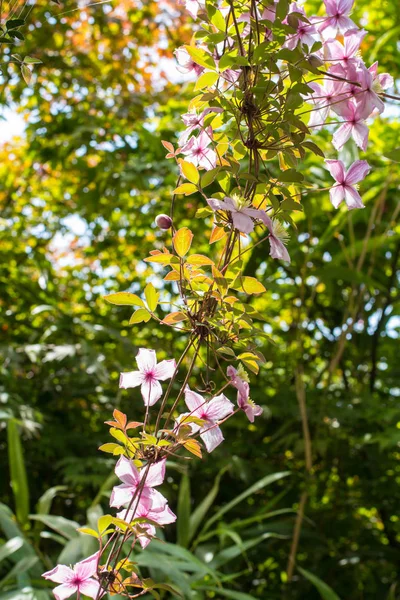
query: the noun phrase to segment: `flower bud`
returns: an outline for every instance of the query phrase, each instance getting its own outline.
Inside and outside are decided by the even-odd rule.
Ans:
[[[160,214],[156,217],[155,222],[158,227],[163,230],[167,230],[171,228],[172,224],[172,220],[168,215],[164,214]]]

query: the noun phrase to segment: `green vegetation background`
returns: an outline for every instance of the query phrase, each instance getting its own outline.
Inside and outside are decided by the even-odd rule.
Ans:
[[[77,12],[63,19],[57,14],[75,5],[35,7],[22,51],[41,59],[29,89],[11,68],[5,73],[1,104],[13,103],[28,118],[25,138],[0,147],[1,258],[0,277],[0,470],[0,559],[0,599],[49,598],[39,574],[60,559],[71,563],[93,549],[89,538],[76,534],[74,522],[84,525],[106,510],[114,459],[97,451],[108,435],[104,422],[116,406],[138,421],[143,413],[139,394],[118,390],[119,371],[134,369],[134,358],[139,346],[155,348],[160,358],[178,356],[185,340],[169,329],[150,324],[128,327],[130,310],[107,305],[101,297],[109,291],[141,290],[153,272],[141,259],[163,239],[153,224],[156,213],[167,212],[176,174],[167,160],[160,139],[174,141],[193,88],[150,74],[182,41],[190,39],[191,24],[182,14],[170,22],[157,2],[121,3],[119,11],[93,6],[88,20]],[[165,490],[181,524],[164,531],[168,542],[178,541],[192,553],[154,542],[138,561],[147,572],[180,586],[186,598],[291,599],[394,600],[400,597],[400,523],[398,514],[400,473],[399,336],[397,273],[400,250],[399,227],[395,223],[399,208],[400,165],[383,157],[399,145],[398,103],[388,103],[387,113],[374,122],[366,157],[373,169],[361,190],[367,208],[350,213],[331,208],[327,192],[307,194],[303,214],[296,213],[297,232],[291,230],[291,267],[267,259],[266,245],[255,248],[247,266],[266,285],[267,293],[254,304],[266,316],[270,341],[260,338],[259,347],[268,360],[251,386],[253,400],[264,407],[264,415],[251,426],[243,414],[224,425],[226,442],[206,460],[171,466]],[[355,17],[369,32],[362,49],[367,65],[379,59],[380,70],[400,79],[400,8],[397,0],[356,0]],[[304,447],[293,375],[300,366],[304,369],[315,475],[304,481]],[[297,505],[304,486],[310,495],[299,546],[298,563],[306,572],[296,571],[291,586],[284,581]],[[209,252],[204,223],[193,218],[201,198],[182,199],[178,211],[181,226],[190,225],[201,253]],[[331,183],[320,158],[313,157],[303,166],[309,180],[321,188]],[[321,144],[328,155],[332,152],[327,131],[320,133]],[[312,585],[308,571],[330,586]],[[241,502],[228,504],[247,489]],[[341,324],[348,323],[348,332],[340,336]],[[206,498],[201,511],[192,512]],[[250,487],[261,479],[258,491]],[[289,471],[288,477],[271,476]]]

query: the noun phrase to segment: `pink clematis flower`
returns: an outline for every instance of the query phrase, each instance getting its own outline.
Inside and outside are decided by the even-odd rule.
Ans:
[[[362,41],[367,32],[364,30],[360,30],[356,29],[347,31],[343,38],[344,44],[342,44],[337,40],[328,40],[325,45],[326,56],[329,62],[337,62],[342,63],[346,68],[350,61],[357,64],[361,61],[360,60],[357,55]]]
[[[161,508],[155,509],[153,506],[150,498],[144,498],[137,507],[136,511],[132,510],[124,510],[118,513],[117,512],[117,517],[122,519],[129,523],[133,521],[136,518],[146,518],[160,525],[161,526],[175,522],[177,518],[175,514],[170,509],[167,504]],[[140,527],[146,531],[146,533],[139,533],[138,537],[141,547],[144,548],[151,542],[150,538],[156,536],[156,529],[154,525],[147,523],[139,523]]]
[[[318,28],[319,32],[322,33],[326,40],[335,38],[338,31],[343,34],[347,31],[353,29],[357,29],[356,25],[348,16],[351,12],[355,0],[324,0],[326,11],[328,16],[324,18],[322,23]]]
[[[73,568],[63,565],[58,565],[53,569],[41,575],[46,579],[62,584],[53,589],[54,596],[58,600],[64,600],[76,593],[85,595],[95,599],[99,593],[100,585],[93,577],[97,572],[99,557],[99,551],[82,561],[77,563]]]
[[[380,92],[389,88],[394,85],[394,80],[392,76],[388,73],[384,73],[378,74],[378,63],[377,61],[371,65],[368,69],[372,76],[373,82],[373,88],[376,92]]]
[[[365,151],[368,143],[369,130],[362,117],[359,105],[358,105],[351,101],[349,101],[346,108],[342,109],[341,116],[344,117],[345,121],[334,134],[332,142],[334,146],[339,151],[349,139],[352,136],[358,147]]]
[[[270,249],[270,257],[285,261],[290,263],[290,257],[285,245],[288,242],[289,236],[286,230],[280,221],[276,219],[271,219],[264,211],[260,211],[264,214],[261,218],[263,222],[267,227],[270,233],[269,237]]]
[[[115,466],[115,474],[123,483],[113,488],[110,500],[110,506],[118,508],[126,504],[130,503],[140,484],[143,485],[139,502],[139,507],[145,500],[151,502],[152,509],[156,510],[161,509],[166,505],[167,501],[161,493],[153,488],[162,484],[165,476],[165,467],[166,459],[151,464],[149,468],[145,467],[139,472],[135,465],[128,459],[122,455]]]
[[[317,30],[313,24],[309,24],[298,18],[297,30],[295,34],[289,34],[283,46],[291,50],[293,50],[299,44],[304,44],[311,48],[317,38]],[[294,13],[298,13],[304,16],[306,16],[303,8],[295,2],[292,2],[289,8],[289,14]],[[283,23],[288,23],[288,19],[286,18]]]
[[[149,350],[141,348],[136,356],[136,360],[139,370],[126,373],[121,373],[119,387],[124,389],[136,387],[140,385],[143,399],[146,406],[153,406],[162,395],[162,388],[159,381],[164,381],[171,378],[174,374],[176,369],[176,362],[174,359],[170,360],[165,360],[157,364],[156,354],[154,350]]]
[[[185,389],[185,402],[191,413],[186,413],[180,416],[178,426],[184,424],[186,420],[194,433],[200,431],[200,435],[205,445],[208,452],[212,452],[224,439],[221,429],[217,424],[218,422],[234,412],[234,406],[223,393],[215,397],[209,401],[205,401],[201,395],[193,391],[187,386]],[[190,416],[196,417],[206,422],[201,426],[194,423],[190,423]]]
[[[260,416],[264,410],[252,401],[249,396],[249,383],[241,377],[238,371],[232,366],[228,366],[227,370],[227,374],[231,379],[232,385],[238,390],[237,399],[238,406],[244,411],[249,421],[253,423],[256,416]]]
[[[186,126],[186,130],[182,132],[179,138],[179,144],[180,146],[186,143],[190,135],[195,129],[204,127],[204,118],[209,114],[213,112],[218,113],[222,113],[224,109],[217,107],[208,107],[198,115],[196,111],[184,114],[181,118]]]
[[[339,160],[325,160],[330,173],[337,183],[337,184],[330,189],[330,198],[333,205],[336,209],[344,199],[349,209],[360,208],[364,207],[360,196],[355,186],[359,182],[363,180],[369,172],[370,167],[366,160],[359,160],[354,162],[346,172],[343,162]]]
[[[235,228],[243,233],[248,234],[254,230],[254,223],[253,219],[262,219],[265,213],[263,211],[249,207],[239,196],[234,195],[231,197],[225,197],[223,201],[212,198],[207,199],[209,206],[215,211],[224,211],[229,213],[232,219],[233,224]]]
[[[180,47],[174,51],[174,53],[178,63],[177,69],[180,73],[185,74],[194,74],[197,78],[202,74],[205,69],[201,66],[196,63],[192,58],[184,47]]]
[[[385,107],[384,103],[379,97],[376,91],[376,85],[374,84],[373,71],[368,70],[362,63],[356,71],[357,80],[361,85],[361,90],[359,89],[354,96],[360,108],[360,112],[363,116],[363,118],[367,118],[376,108],[380,114],[383,112]]]
[[[311,82],[307,85],[315,91],[309,98],[310,102],[313,102],[314,108],[310,115],[308,126],[317,130],[321,128],[325,122],[331,109],[336,110],[338,105],[337,103],[341,98],[345,99],[344,88],[343,82],[328,77],[324,80],[323,85],[313,82]],[[338,64],[335,69],[335,74],[344,78],[346,74],[345,70]]]
[[[204,9],[205,4],[204,1],[200,0],[179,0],[178,4],[185,4],[185,7],[188,12],[193,19],[197,19],[198,11],[202,9]]]
[[[187,143],[180,151],[185,155],[187,160],[196,166],[205,168],[206,170],[210,170],[216,166],[217,156],[215,151],[208,147],[212,141],[212,130],[210,126],[205,130],[203,130],[197,138],[192,136]]]

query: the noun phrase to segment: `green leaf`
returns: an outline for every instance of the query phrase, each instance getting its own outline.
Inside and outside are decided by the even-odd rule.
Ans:
[[[282,171],[278,178],[281,182],[300,182],[304,180],[304,176],[300,173],[294,169],[289,169],[285,171]]]
[[[24,540],[20,537],[14,537],[1,546],[0,547],[0,562],[12,555],[15,552],[21,548],[24,544]]]
[[[138,324],[136,323],[144,322],[148,322],[151,318],[151,316],[147,309],[141,308],[134,312],[129,321],[129,325]]]
[[[103,297],[108,303],[117,305],[122,306],[126,305],[129,306],[136,306],[143,307],[145,306],[143,301],[140,297],[133,293],[127,292],[119,292],[117,293],[110,294]]]
[[[212,487],[208,493],[203,499],[190,516],[189,527],[189,542],[192,540],[200,525],[203,521],[208,512],[213,505],[218,493],[220,485],[220,481],[222,476],[226,471],[230,467],[227,464],[218,474],[215,479]]]
[[[22,526],[28,524],[29,506],[29,491],[26,470],[24,460],[22,447],[18,425],[16,419],[10,419],[7,426],[8,448],[8,453],[10,472],[10,481],[15,501],[17,519]]]
[[[24,25],[25,24],[25,20],[23,19],[11,19],[6,22],[6,26],[7,30],[11,30],[19,27]]]
[[[245,293],[250,295],[253,294],[258,294],[265,293],[266,289],[263,284],[260,283],[256,278],[245,276],[240,276],[231,287],[237,290]]]
[[[8,572],[4,578],[0,582],[0,589],[4,587],[7,582],[11,580],[15,577],[19,577],[27,571],[33,567],[39,562],[39,558],[36,556],[30,556],[22,559],[10,570]]]
[[[207,521],[203,528],[202,532],[208,530],[213,523],[219,520],[222,516],[244,500],[249,496],[274,483],[291,474],[287,471],[285,472],[280,472],[267,475],[254,484],[220,509]]]
[[[297,565],[297,570],[308,580],[313,584],[320,594],[321,598],[324,600],[340,600],[339,596],[333,591],[334,590],[312,573],[298,566]]]
[[[147,304],[150,311],[150,312],[154,312],[156,309],[158,305],[159,297],[159,293],[151,283],[149,283],[145,288],[144,292]]]
[[[288,198],[288,199],[282,201],[280,205],[281,209],[287,211],[303,211],[303,208],[301,204],[292,199]]]
[[[223,588],[218,588],[210,586],[201,586],[197,589],[204,591],[211,591],[216,593],[218,595],[215,597],[222,596],[234,600],[255,600],[254,596],[250,596],[249,594],[241,592],[237,592],[232,590],[227,590]]]
[[[32,75],[32,71],[27,65],[23,64],[21,66],[21,72],[24,80],[27,85],[29,85],[31,81]]]
[[[189,476],[186,473],[182,475],[178,496],[177,525],[177,538],[178,544],[184,547],[188,546],[190,536],[189,533],[189,525],[191,509],[190,482]]]
[[[195,63],[206,68],[210,69],[215,70],[215,64],[214,60],[211,55],[204,50],[200,48],[192,46],[186,45],[184,47],[187,51]]]
[[[206,87],[209,87],[215,84],[219,77],[219,74],[215,72],[204,72],[197,80],[193,91],[197,91],[202,89]]]
[[[389,159],[395,162],[400,162],[400,147],[388,152],[384,152],[383,155],[384,156]]]
[[[36,510],[38,514],[49,514],[51,506],[53,500],[60,491],[64,491],[68,489],[67,486],[59,485],[48,489],[39,499],[36,506]]]
[[[24,56],[23,62],[26,64],[42,64],[42,61],[36,58],[28,56],[26,56],[25,58]]]
[[[212,566],[217,569],[224,565],[228,562],[234,559],[243,554],[249,549],[259,544],[268,539],[275,538],[282,538],[286,537],[272,532],[266,532],[261,535],[255,538],[246,541],[241,544],[236,544],[224,549],[216,555],[211,563]]]
[[[65,518],[61,516],[49,515],[36,514],[32,514],[28,516],[30,519],[39,521],[43,523],[48,527],[49,527],[66,538],[71,540],[77,537],[78,535],[76,530],[79,528],[79,523]]]

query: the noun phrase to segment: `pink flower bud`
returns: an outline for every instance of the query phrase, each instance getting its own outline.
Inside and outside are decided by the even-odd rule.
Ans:
[[[156,217],[155,222],[158,227],[163,230],[167,230],[171,228],[172,224],[172,220],[171,219],[168,215],[164,214],[160,214]]]

